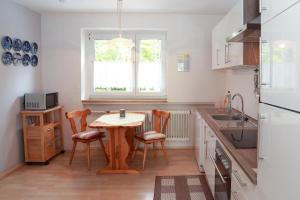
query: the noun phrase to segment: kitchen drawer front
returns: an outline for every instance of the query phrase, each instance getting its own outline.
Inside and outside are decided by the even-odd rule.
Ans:
[[[54,129],[54,125],[52,124],[48,124],[50,125],[45,125],[43,128],[44,137],[45,139],[45,143],[50,142],[48,141],[53,141],[55,138]]]
[[[244,192],[240,186],[238,180],[234,177],[232,177],[231,182],[231,200],[248,200]]]
[[[232,176],[236,181],[245,194],[247,194],[247,196],[252,196],[255,190],[255,185],[253,185],[253,184],[244,172],[236,162],[232,162]]]
[[[45,142],[45,156],[46,160],[47,160],[53,156],[54,156],[56,152],[55,147],[55,141],[53,140],[51,141]]]

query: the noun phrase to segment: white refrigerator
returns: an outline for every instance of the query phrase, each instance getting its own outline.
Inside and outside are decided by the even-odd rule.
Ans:
[[[259,124],[258,165],[258,183],[257,187],[265,196],[265,200],[296,200],[300,199],[300,20],[300,3],[297,3],[269,21],[262,25],[261,48],[261,102],[259,108]]]

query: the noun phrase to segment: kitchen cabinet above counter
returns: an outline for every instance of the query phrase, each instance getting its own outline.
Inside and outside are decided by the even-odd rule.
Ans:
[[[259,46],[258,35],[256,42],[249,41],[239,42],[232,42],[227,40],[234,34],[234,35],[239,33],[244,30],[247,16],[245,12],[244,4],[244,0],[239,0],[235,6],[228,12],[214,28],[212,31],[212,69],[219,69],[247,67],[257,67],[259,64]],[[255,2],[257,0],[250,0]]]

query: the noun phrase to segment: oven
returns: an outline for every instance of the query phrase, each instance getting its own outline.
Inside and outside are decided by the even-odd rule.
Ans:
[[[215,168],[215,200],[230,200],[231,190],[231,167],[232,169],[231,161],[227,155],[219,142],[217,140],[215,153],[216,155],[213,163]]]

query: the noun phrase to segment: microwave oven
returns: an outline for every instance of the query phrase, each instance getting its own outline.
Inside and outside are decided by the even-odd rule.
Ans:
[[[51,93],[26,93],[24,96],[24,106],[25,110],[44,110],[58,106],[58,92],[55,92]]]

